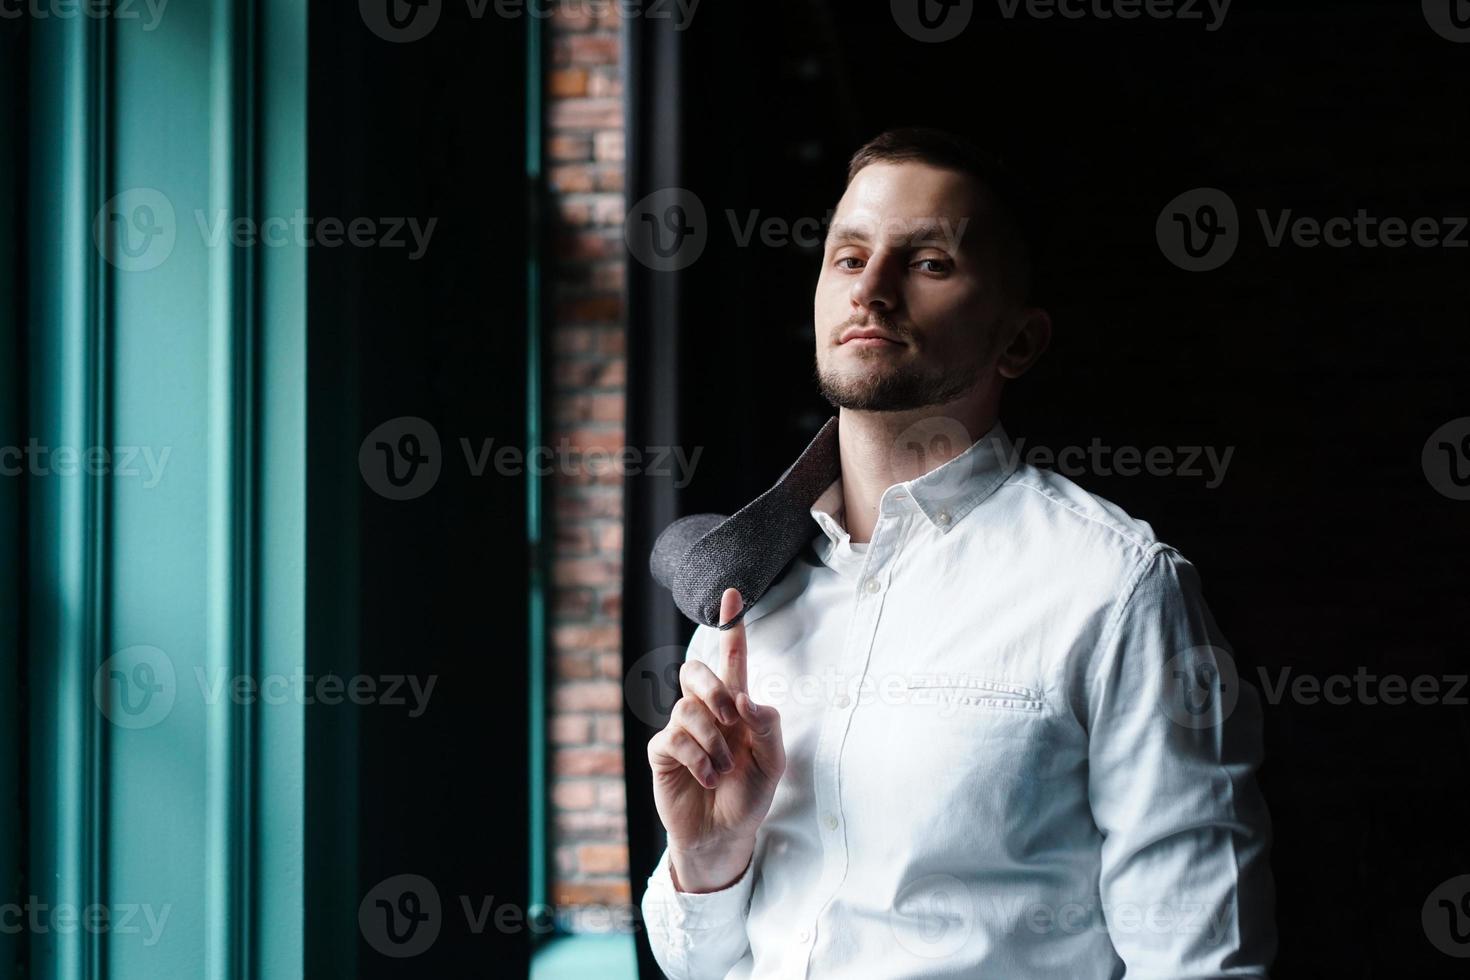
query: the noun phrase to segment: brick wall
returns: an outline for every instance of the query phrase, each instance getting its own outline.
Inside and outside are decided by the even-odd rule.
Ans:
[[[549,355],[552,378],[548,400],[550,446],[615,453],[624,443],[625,357],[623,216],[624,140],[617,5],[586,5],[606,13],[561,4],[549,24],[546,167],[554,226],[547,279],[550,289]],[[621,905],[630,901],[622,758],[621,579],[622,509],[621,474],[604,463],[602,473],[585,464],[556,475],[548,488],[548,518],[554,541],[550,642],[553,667],[550,731],[553,770],[550,783],[554,854],[550,899],[574,928],[596,928],[591,915],[577,915],[577,906]]]

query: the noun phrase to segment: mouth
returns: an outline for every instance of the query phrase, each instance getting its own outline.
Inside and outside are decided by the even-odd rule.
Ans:
[[[855,346],[859,348],[879,348],[887,346],[898,347],[903,346],[902,342],[888,333],[870,327],[861,329],[851,328],[843,332],[837,344],[847,346]]]

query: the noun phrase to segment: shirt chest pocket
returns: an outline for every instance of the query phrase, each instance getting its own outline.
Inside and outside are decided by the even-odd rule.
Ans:
[[[939,675],[920,675],[909,678],[906,687],[906,704],[917,709],[927,708],[947,714],[963,711],[974,712],[1013,712],[1038,716],[1045,706],[1041,690],[1014,683],[967,676],[957,677],[946,677]]]
[[[906,677],[898,698],[869,716],[871,724],[857,727],[862,746],[849,757],[866,763],[863,792],[903,801],[903,812],[915,828],[933,827],[962,814],[965,820],[996,828],[1007,826],[1016,815],[1035,813],[1060,764],[1053,746],[1056,720],[1040,687],[972,675],[913,675]]]
[[[1037,778],[1050,768],[1045,749],[1054,721],[1042,690],[1028,685],[977,676],[912,676],[907,679],[902,702],[891,708],[889,733],[898,741],[932,752],[937,760],[952,773],[984,773],[987,780],[1023,780]]]

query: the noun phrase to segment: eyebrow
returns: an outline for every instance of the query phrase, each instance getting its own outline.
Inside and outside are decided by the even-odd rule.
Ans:
[[[936,223],[927,222],[913,226],[902,238],[909,245],[919,244],[925,247],[946,247],[956,236]],[[827,239],[828,244],[868,243],[872,240],[868,230],[869,222],[842,222],[830,227]],[[953,242],[956,249],[961,243]],[[964,237],[962,229],[959,239]]]

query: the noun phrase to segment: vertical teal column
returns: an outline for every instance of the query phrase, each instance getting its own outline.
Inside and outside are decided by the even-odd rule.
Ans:
[[[262,250],[254,267],[255,385],[252,394],[255,429],[255,587],[253,644],[257,669],[267,677],[289,676],[307,669],[306,643],[307,541],[307,257],[302,246]],[[255,926],[250,938],[250,978],[300,980],[304,971],[306,809],[304,707],[293,704],[259,714],[251,743],[254,861],[249,917]],[[255,169],[255,210],[262,215],[287,216],[306,211],[307,202],[307,5],[299,0],[262,0],[256,6],[255,34],[259,39],[250,85],[258,127],[250,147]]]
[[[170,916],[159,934],[134,943],[110,937],[106,966],[113,977],[194,976],[209,980],[234,976],[234,931],[245,925],[226,912],[234,861],[224,853],[230,816],[221,811],[239,776],[231,738],[248,706],[237,703],[232,679],[242,674],[238,611],[221,592],[228,578],[243,588],[231,497],[236,493],[238,442],[226,421],[239,397],[233,317],[221,310],[235,304],[237,250],[211,231],[234,217],[237,191],[216,160],[229,149],[236,114],[216,115],[232,95],[215,41],[228,5],[213,2],[171,6],[153,31],[118,22],[113,37],[112,201],[108,211],[114,329],[112,360],[114,439],[169,459],[156,480],[117,480],[114,489],[112,649],[127,657],[111,739],[108,839],[109,898],[148,905]],[[149,683],[156,687],[154,716],[129,718],[126,696],[144,704]]]
[[[21,337],[19,260],[22,253],[18,236],[23,232],[18,207],[0,207],[0,542],[0,632],[0,908],[21,903],[24,897],[20,879],[23,848],[21,800],[22,719],[20,714],[22,570],[24,547],[21,488],[25,472],[18,451],[23,446]],[[24,130],[23,106],[15,99],[0,101],[0,197],[7,201],[22,201],[19,176]],[[21,71],[24,66],[21,31],[0,32],[0,89],[13,93],[22,89]],[[24,944],[20,935],[0,922],[0,976],[18,976]]]
[[[28,246],[30,288],[28,294],[27,519],[27,630],[29,799],[28,894],[49,907],[82,909],[102,900],[102,756],[105,724],[91,698],[92,680],[103,659],[102,635],[106,628],[107,485],[101,477],[75,469],[74,453],[107,443],[104,294],[101,260],[90,235],[105,170],[104,25],[89,17],[31,21]],[[99,976],[100,936],[95,932],[27,929],[31,975],[41,980],[77,980]],[[66,467],[58,464],[57,450],[68,452]]]
[[[33,890],[54,905],[104,907],[114,928],[50,930],[30,936],[32,975],[60,980],[302,976],[303,747],[305,420],[305,244],[259,233],[305,212],[305,7],[280,0],[210,0],[153,8],[134,18],[49,18],[34,25],[31,184],[31,412],[39,440],[92,461],[32,477],[29,658]]]

